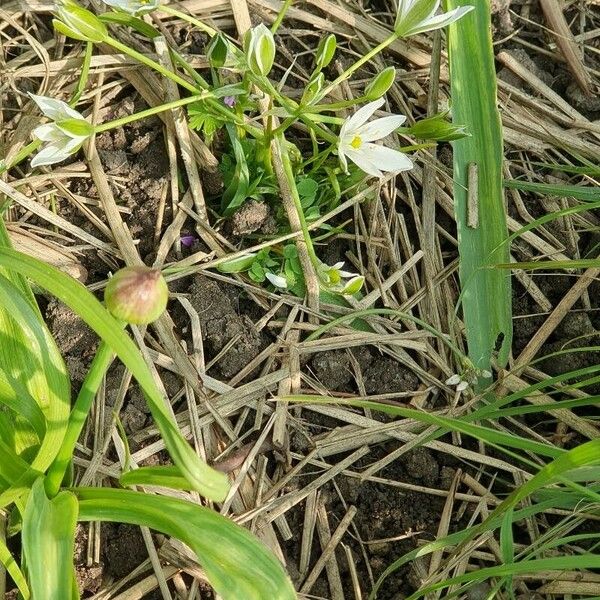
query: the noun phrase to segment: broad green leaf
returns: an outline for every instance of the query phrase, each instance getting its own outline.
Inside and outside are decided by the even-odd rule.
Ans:
[[[70,408],[70,384],[67,371],[59,351],[45,324],[26,279],[18,273],[10,271],[0,265],[0,370],[4,374],[0,378],[9,384],[15,393],[23,392],[21,410],[17,412],[12,420],[14,426],[10,436],[3,436],[3,441],[11,444],[17,453],[27,455],[34,470],[44,471],[52,461],[57,452],[64,434]],[[0,217],[0,250],[12,251],[4,223]],[[44,428],[46,431],[40,446],[38,439]],[[5,399],[10,403],[10,394],[5,386]],[[40,421],[40,410],[44,417],[44,426]],[[39,411],[32,405],[32,400],[38,405]],[[31,452],[38,452],[34,459]]]
[[[291,600],[297,598],[294,589],[281,564],[262,543],[246,530],[214,511],[196,504],[171,497],[150,495],[128,490],[88,488],[79,488],[74,490],[79,499],[79,513],[81,521],[114,521],[146,526],[182,540],[196,553],[198,559],[215,591],[225,600]]]
[[[26,565],[28,581],[34,600],[73,600],[79,597],[76,591],[73,562],[75,535],[78,512],[78,503],[74,494],[65,490],[51,500],[46,497],[43,478],[39,477],[35,482],[29,495],[23,518],[22,539],[23,553]]]
[[[56,269],[42,262],[8,248],[0,248],[0,265],[27,277],[62,301],[78,314],[113,350],[127,368],[131,371],[143,390],[151,412],[171,457],[195,490],[216,501],[222,501],[226,496],[229,486],[227,476],[212,469],[201,460],[193,449],[184,439],[165,406],[165,402],[155,384],[152,376],[139,351],[133,342],[125,333],[118,322],[111,316],[97,299],[80,283]]]
[[[453,142],[454,154],[454,195],[460,259],[459,271],[463,312],[470,358],[478,369],[489,369],[492,358],[497,354],[497,363],[501,366],[506,365],[511,345],[512,334],[511,289],[510,275],[498,270],[485,268],[495,264],[509,262],[509,248],[501,243],[508,237],[502,187],[502,167],[503,157],[502,134],[496,96],[496,77],[491,36],[489,2],[466,0],[449,0],[447,9],[452,10],[460,6],[475,5],[476,9],[448,27],[448,46],[450,62],[453,119],[466,127],[472,136]],[[477,185],[472,177],[472,189],[468,190],[469,170],[476,173]],[[468,205],[469,192],[475,201]]]

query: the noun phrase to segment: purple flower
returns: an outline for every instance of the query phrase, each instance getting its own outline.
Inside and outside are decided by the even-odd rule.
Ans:
[[[234,96],[225,96],[223,99],[224,104],[232,109],[236,102],[236,100]]]
[[[192,247],[194,243],[197,239],[197,237],[192,234],[186,234],[188,235],[183,235],[180,237],[180,241],[183,246],[187,248],[188,248]]]

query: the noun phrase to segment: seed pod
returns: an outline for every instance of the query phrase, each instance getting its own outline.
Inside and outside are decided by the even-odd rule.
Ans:
[[[395,76],[395,68],[391,66],[386,68],[377,75],[374,80],[366,86],[364,96],[370,101],[376,100],[382,97],[390,88],[394,82]]]
[[[113,316],[119,320],[134,324],[147,324],[157,319],[165,310],[168,299],[168,290],[167,285],[160,271],[144,266],[135,266],[121,269],[110,279],[105,289],[104,297],[106,306]]]

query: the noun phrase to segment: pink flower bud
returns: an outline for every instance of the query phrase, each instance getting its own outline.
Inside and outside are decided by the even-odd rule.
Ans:
[[[168,299],[168,290],[167,285],[160,271],[144,266],[135,266],[121,269],[110,279],[105,289],[104,297],[106,306],[110,313],[119,320],[134,324],[147,324],[157,319],[165,310]]]

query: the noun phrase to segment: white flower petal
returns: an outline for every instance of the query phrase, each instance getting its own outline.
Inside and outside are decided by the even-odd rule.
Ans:
[[[467,389],[469,386],[468,382],[463,380],[464,381],[459,382],[457,386],[456,387],[456,391],[460,393]]]
[[[342,140],[347,136],[352,136],[357,132],[359,128],[367,122],[378,108],[380,108],[384,103],[384,98],[380,98],[365,105],[358,110],[347,120],[343,123],[340,133],[340,137]]]
[[[82,115],[68,105],[63,101],[52,98],[37,95],[30,93],[30,97],[34,100],[41,110],[44,115],[55,121],[71,118],[79,119],[83,119]]]
[[[286,278],[275,274],[270,272],[266,272],[265,275],[268,280],[276,287],[284,289],[287,289],[288,286]]]
[[[368,143],[363,145],[360,150],[367,158],[371,162],[380,170],[386,172],[399,172],[413,168],[412,160],[405,154],[399,151],[384,146]]]
[[[413,35],[427,31],[431,31],[442,28],[457,20],[475,8],[472,6],[462,6],[451,11],[429,18],[413,28],[410,31],[407,35]]]
[[[365,151],[367,145],[363,145],[359,151],[349,147],[346,151],[348,157],[362,170],[366,173],[374,177],[383,177],[383,174]]]
[[[37,138],[42,141],[49,142],[56,142],[60,140],[65,140],[67,137],[65,133],[61,130],[53,123],[42,125],[35,128],[32,133]]]
[[[61,162],[68,158],[70,156],[71,152],[65,150],[64,146],[61,144],[53,144],[55,143],[46,145],[40,152],[38,152],[31,162],[31,167],[34,167],[53,164]]]
[[[395,115],[376,119],[363,125],[357,133],[360,137],[362,142],[372,142],[383,138],[387,136],[405,122],[406,117],[402,115]]]

